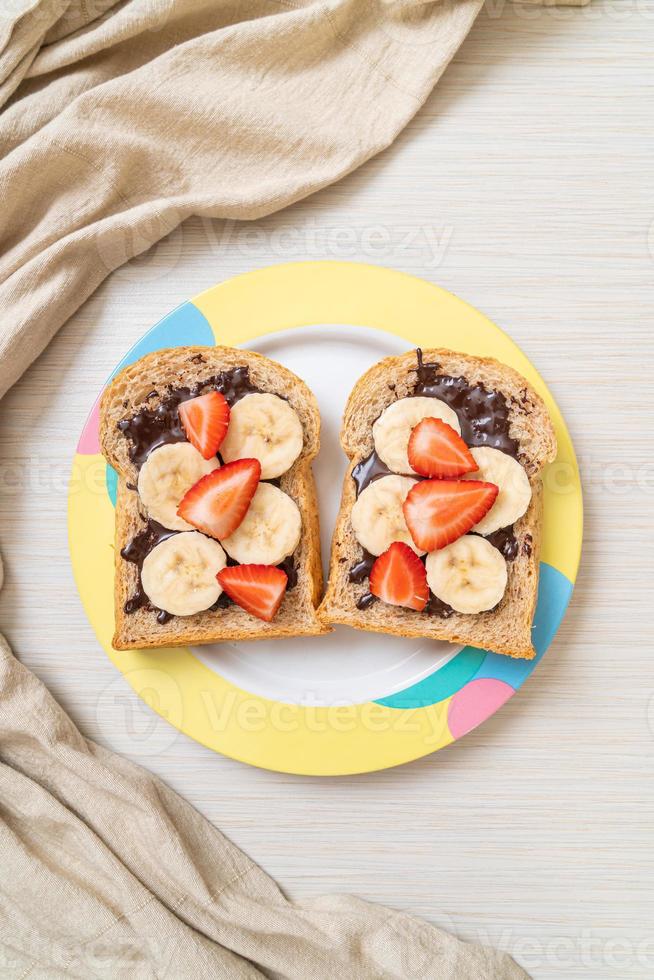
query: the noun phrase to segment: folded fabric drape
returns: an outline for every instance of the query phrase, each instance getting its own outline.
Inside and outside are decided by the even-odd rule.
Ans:
[[[107,978],[111,980],[150,978],[293,978],[297,980],[415,980],[523,980],[527,975],[506,955],[486,947],[465,944],[421,920],[347,896],[333,896],[291,904],[269,877],[188,804],[147,771],[85,739],[38,679],[18,662],[0,636],[0,975],[4,978]]]
[[[273,212],[340,178],[390,143],[423,102],[468,31],[482,0],[233,0],[14,0],[0,9],[0,176],[1,219],[0,224],[0,396],[18,378],[59,328],[112,270],[153,244],[191,214],[249,220]]]

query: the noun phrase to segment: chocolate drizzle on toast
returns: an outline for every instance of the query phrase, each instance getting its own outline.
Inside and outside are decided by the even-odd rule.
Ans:
[[[155,612],[157,622],[162,626],[173,618],[172,614],[153,606],[143,589],[141,579],[141,571],[146,557],[156,546],[168,538],[180,532],[168,529],[148,517],[145,528],[134,537],[120,552],[122,559],[136,565],[138,570],[138,583],[137,590],[124,604],[125,613],[130,614],[142,609]],[[298,583],[298,574],[292,554],[277,566],[286,573],[288,579],[287,592],[292,590]],[[222,592],[218,599],[209,609],[214,611],[225,608],[233,603],[226,593]],[[227,555],[227,566],[238,564]]]
[[[354,584],[361,584],[368,579],[376,557],[363,548],[363,558],[353,566],[349,573],[349,581]],[[443,618],[448,618],[455,612],[451,607],[430,593],[430,597],[424,612],[429,615],[437,615]],[[356,603],[357,608],[364,610],[370,607],[378,599],[371,592],[367,591],[360,596]],[[424,555],[420,561],[425,561]]]
[[[461,429],[461,435],[468,446],[486,446],[500,450],[518,460],[519,443],[510,436],[509,408],[505,396],[500,392],[487,390],[482,384],[470,384],[464,377],[455,377],[440,373],[440,366],[436,363],[424,363],[422,350],[417,348],[416,382],[413,389],[408,397],[434,397],[444,402],[456,412]],[[352,471],[352,477],[355,483],[357,496],[372,482],[392,472],[374,450],[370,455],[356,464]]]
[[[443,619],[449,618],[454,614],[454,610],[451,606],[430,592],[428,601],[426,607],[425,605],[424,613],[431,616],[437,616]]]
[[[356,486],[356,497],[370,484],[376,480],[393,473],[380,458],[374,449],[371,454],[353,467],[352,476]]]
[[[247,394],[262,391],[250,382],[248,366],[238,366],[207,378],[191,386],[167,387],[156,409],[142,408],[135,416],[119,421],[118,428],[130,441],[129,458],[140,469],[151,452],[162,445],[188,441],[179,417],[178,407],[183,402],[212,390],[221,392],[231,407]],[[174,617],[170,613],[153,606],[143,589],[141,581],[141,571],[145,558],[161,542],[179,532],[168,529],[148,518],[146,525],[121,551],[121,558],[138,566],[138,586],[136,592],[125,602],[124,611],[128,614],[144,609],[155,612],[157,622],[162,625]],[[293,556],[288,556],[279,566],[288,576],[287,592],[297,586],[298,576]],[[234,604],[224,591],[208,611],[222,609]],[[159,391],[153,390],[148,394],[146,401],[159,397]],[[203,355],[199,354],[190,359],[197,363],[204,363]],[[279,486],[279,479],[267,481]],[[236,564],[227,556],[227,565]]]
[[[489,543],[497,549],[507,561],[513,561],[518,557],[519,551],[519,544],[515,536],[513,524],[485,536]],[[472,530],[470,533],[476,533]]]
[[[349,581],[358,585],[369,578],[372,567],[377,558],[366,550],[362,548],[363,554],[363,558],[351,568],[349,575]]]
[[[440,373],[440,366],[436,363],[423,363],[422,349],[417,349],[416,383],[412,393],[414,397],[435,397],[443,401],[456,412],[461,429],[461,435],[468,446],[486,446],[497,449],[517,459],[519,448],[518,442],[510,436],[509,408],[505,397],[501,392],[488,390],[482,384],[471,384],[463,377],[454,377]]]
[[[125,602],[124,608],[125,614],[131,614],[142,608],[156,612],[156,620],[162,626],[173,617],[170,613],[153,606],[143,589],[141,579],[141,571],[146,557],[157,545],[178,532],[169,529],[149,518],[145,527],[119,552],[124,560],[136,564],[138,571],[138,587],[136,593]]]
[[[144,407],[132,417],[117,422],[119,430],[130,440],[129,458],[140,469],[150,453],[161,445],[187,441],[185,433],[179,418],[178,407],[183,402],[212,390],[222,393],[230,406],[249,393],[261,391],[250,382],[248,366],[238,366],[212,376],[191,386],[168,387],[156,408],[151,409]],[[159,397],[159,391],[153,390],[148,394],[146,401]]]
[[[518,460],[519,443],[510,436],[509,406],[502,392],[488,390],[482,384],[470,384],[465,377],[456,377],[441,373],[439,363],[424,363],[422,350],[417,348],[416,384],[408,397],[434,397],[444,402],[455,411],[461,428],[461,435],[468,446],[485,446],[498,449]],[[371,454],[353,467],[352,474],[358,496],[369,484],[392,473],[374,449]],[[519,544],[512,525],[488,535],[487,540],[498,549],[507,561],[514,561],[519,555]],[[348,580],[358,585],[368,579],[375,557],[363,550],[363,556],[351,569]],[[455,610],[430,593],[430,598],[424,612],[429,615],[436,615],[448,619]],[[367,609],[375,600],[375,596],[366,591],[355,604],[360,609]],[[531,542],[525,539],[523,549],[526,555],[531,552]]]

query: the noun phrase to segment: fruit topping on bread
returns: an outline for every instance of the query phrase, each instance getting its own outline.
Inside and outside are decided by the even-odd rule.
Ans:
[[[234,602],[249,613],[266,622],[272,622],[281,604],[287,587],[288,579],[284,571],[274,566],[259,564],[243,564],[225,568],[217,573],[217,579],[219,584]]]
[[[391,471],[404,474],[414,472],[408,457],[408,447],[413,430],[423,419],[438,418],[448,424],[456,433],[460,433],[460,426],[455,412],[445,402],[429,397],[407,397],[392,403],[373,424],[372,431],[375,448],[378,455]]]
[[[484,538],[476,535],[466,534],[444,548],[431,551],[426,557],[426,577],[431,592],[457,612],[471,615],[492,609],[502,600],[507,582],[507,563],[501,553]]]
[[[386,551],[394,541],[402,541],[419,554],[423,553],[413,538],[407,526],[403,508],[407,495],[416,484],[415,480],[408,477],[397,475],[388,475],[372,482],[360,493],[352,508],[351,515],[351,523],[357,539],[364,549],[371,554],[377,556]]]
[[[317,634],[329,631],[314,615],[321,588],[317,509],[310,465],[318,450],[319,418],[316,401],[301,380],[280,365],[252,352],[218,348],[176,348],[152,353],[124,370],[108,387],[101,404],[101,444],[108,460],[118,472],[115,646],[119,649],[232,639]],[[292,589],[293,601],[284,601]]]
[[[202,478],[218,468],[220,464],[216,456],[206,461],[195,447],[188,443],[163,444],[148,455],[138,474],[137,491],[141,502],[149,517],[165,527],[176,531],[193,530],[192,526],[178,514],[178,507],[188,490]]]
[[[170,536],[154,547],[145,557],[141,571],[141,579],[144,591],[154,606],[174,616],[189,616],[210,607],[219,599],[222,589],[217,582],[216,575],[226,564],[226,555],[219,543],[196,531],[186,531]]]
[[[402,606],[420,611],[425,608],[429,595],[425,566],[409,546],[401,542],[395,542],[373,563],[370,574],[370,588],[371,594],[391,605]]]
[[[202,532],[219,540],[229,537],[243,522],[259,482],[261,471],[260,462],[255,459],[240,459],[226,464],[203,477],[186,492],[178,507],[178,515]]]
[[[556,456],[556,439],[544,403],[519,374],[499,362],[442,349],[388,358],[371,368],[355,385],[345,410],[341,441],[350,461],[333,541],[328,588],[319,612],[323,621],[406,636],[426,636],[480,646],[516,657],[532,658],[531,625],[536,600],[542,515],[542,468]]]
[[[229,556],[240,564],[256,564],[277,565],[296,550],[302,531],[302,520],[298,506],[291,497],[273,484],[262,482],[257,488],[243,521],[234,532],[223,540],[223,545]]]
[[[411,430],[407,452],[409,463],[414,472],[424,477],[439,478],[453,478],[477,471],[478,467],[474,457],[464,441],[454,428],[439,418],[426,417]]]
[[[487,481],[497,485],[499,491],[492,507],[475,523],[473,530],[480,535],[488,535],[502,528],[512,525],[527,512],[532,496],[532,490],[526,471],[518,461],[500,450],[488,447],[478,447],[471,450],[476,464],[475,474],[467,474],[464,479],[471,479]]]
[[[234,419],[241,425],[231,448],[246,444],[278,477],[292,465],[298,454],[297,431],[299,426],[301,451],[303,438],[302,426],[294,410],[277,395],[246,395],[242,402],[255,397],[265,399],[265,407],[243,413],[231,412],[222,394],[213,391],[180,404],[178,413],[186,434],[194,433],[194,442],[165,444],[152,450],[140,470],[137,490],[149,517],[170,530],[184,532],[168,538],[153,549],[143,562],[140,582],[154,607],[176,616],[194,615],[213,606],[222,594],[215,576],[226,566],[226,554],[237,563],[261,562],[274,567],[294,552],[301,536],[301,516],[297,505],[285,492],[269,483],[260,483],[263,468],[259,458],[235,458],[221,465],[216,455],[206,458],[207,448],[229,436]],[[264,426],[282,419],[283,431],[264,436]],[[275,612],[286,588],[287,577],[283,571],[284,585]],[[248,604],[237,602],[243,608],[252,613]],[[251,613],[269,622],[267,616]],[[228,588],[226,593],[236,601]]]
[[[189,441],[201,454],[206,460],[215,457],[227,433],[230,417],[230,406],[222,393],[213,390],[180,403],[178,411],[180,420]]]
[[[414,484],[403,503],[403,513],[413,541],[422,552],[430,552],[448,545],[475,526],[489,511],[498,496],[498,488],[495,484],[474,480],[439,480],[425,479]]]
[[[261,478],[266,480],[278,477],[288,470],[300,454],[303,444],[303,431],[299,418],[288,402],[274,394],[264,393],[251,393],[239,400],[232,410],[228,431],[221,453],[225,462],[253,456],[261,462]]]

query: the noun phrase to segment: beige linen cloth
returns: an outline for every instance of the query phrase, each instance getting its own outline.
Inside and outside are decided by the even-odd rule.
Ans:
[[[0,0],[0,394],[11,386],[71,314],[113,269],[169,232],[189,214],[249,219],[274,211],[343,176],[391,142],[425,98],[467,32],[481,1],[305,0]],[[527,976],[506,954],[462,943],[422,921],[345,896],[290,903],[270,878],[177,795],[141,768],[85,739],[39,681],[17,661],[0,637],[0,978],[49,978],[235,978],[508,980]]]

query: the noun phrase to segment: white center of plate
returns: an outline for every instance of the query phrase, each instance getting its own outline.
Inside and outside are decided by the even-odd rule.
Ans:
[[[338,627],[328,636],[205,645],[193,648],[194,654],[208,667],[245,691],[277,701],[314,706],[365,702],[401,691],[441,668],[454,657],[461,647],[425,639],[404,639]],[[362,373],[383,357],[407,351],[407,343],[383,331],[338,325],[315,325],[274,333],[247,345],[283,364],[307,382],[319,401],[322,421],[320,454],[314,464],[319,500],[323,565],[327,568],[332,532],[339,507],[342,483],[348,463],[338,440],[343,411],[351,389]]]

